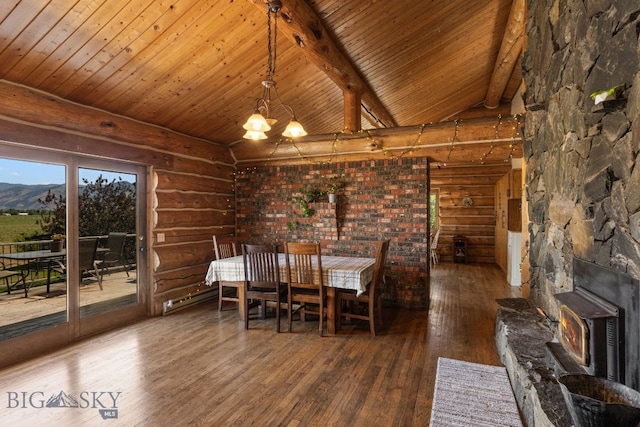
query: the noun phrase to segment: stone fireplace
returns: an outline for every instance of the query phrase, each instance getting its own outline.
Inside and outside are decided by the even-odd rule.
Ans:
[[[554,365],[547,342],[559,346],[564,354],[568,354],[557,336],[557,321],[580,311],[576,308],[561,313],[561,307],[568,306],[555,295],[575,292],[576,287],[593,294],[593,290],[576,282],[583,274],[573,261],[577,259],[636,280],[640,277],[640,3],[623,0],[528,0],[527,36],[522,68],[525,87],[525,125],[523,131],[525,194],[529,223],[525,224],[530,278],[523,286],[526,300],[502,302],[498,317],[496,338],[501,358],[508,368],[519,403],[525,409],[527,425],[571,425],[558,384]],[[635,309],[626,307],[605,291],[605,295],[594,293],[613,307],[601,315],[587,312],[574,321],[577,350],[588,352],[578,357],[566,356],[561,362],[572,370],[591,370],[609,376],[613,371],[632,388],[638,389],[637,373],[628,364],[628,356],[636,357],[639,321],[626,317]],[[617,324],[619,345],[596,355],[589,346],[594,333],[607,340],[607,328]],[[595,104],[593,93],[618,87],[617,98]],[[589,339],[583,340],[581,325],[586,325]],[[628,328],[634,326],[636,332],[629,335]],[[617,369],[609,360],[619,360]],[[587,363],[578,363],[583,355]]]

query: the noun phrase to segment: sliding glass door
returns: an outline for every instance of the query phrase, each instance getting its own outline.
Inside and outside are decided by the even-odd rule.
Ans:
[[[0,144],[0,258],[2,262],[0,274],[0,342],[36,333],[40,336],[68,340],[91,334],[144,316],[146,296],[145,281],[146,168],[138,165],[29,150],[8,149]]]

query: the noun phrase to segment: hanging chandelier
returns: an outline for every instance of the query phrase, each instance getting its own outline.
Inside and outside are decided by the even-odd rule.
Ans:
[[[246,132],[243,138],[255,140],[268,139],[266,134],[277,121],[272,114],[274,109],[279,107],[285,110],[289,115],[290,121],[286,128],[282,134],[283,136],[292,138],[304,136],[308,134],[297,120],[293,110],[290,106],[282,102],[278,93],[276,83],[274,77],[276,66],[276,51],[277,23],[278,15],[282,7],[282,2],[279,0],[274,0],[267,3],[268,53],[268,66],[266,79],[262,81],[263,91],[262,97],[257,99],[254,112],[243,126]],[[274,24],[272,29],[272,14]]]

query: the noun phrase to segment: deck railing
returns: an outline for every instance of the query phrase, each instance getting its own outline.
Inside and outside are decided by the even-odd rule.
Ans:
[[[0,254],[7,254],[32,251],[49,250],[53,240],[47,239],[45,240],[39,240],[20,242],[0,242]],[[32,264],[30,274],[26,281],[31,286],[35,285],[39,282],[46,283],[46,271],[47,267],[46,263],[39,263],[34,265]],[[14,259],[6,258],[2,260],[6,269],[15,270],[24,269],[27,261],[16,260]],[[106,243],[108,235],[101,235],[97,236],[84,236],[80,239],[94,238],[98,238],[100,246]],[[12,286],[19,280],[19,276],[9,277],[9,285]],[[0,292],[6,292],[6,283],[4,279],[0,283]],[[127,237],[136,235],[133,234]]]

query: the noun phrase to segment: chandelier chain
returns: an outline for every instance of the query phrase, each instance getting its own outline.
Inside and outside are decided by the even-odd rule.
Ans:
[[[267,22],[268,44],[267,43],[268,51],[268,75],[267,77],[269,80],[273,80],[275,73],[276,56],[277,40],[276,41],[277,33],[277,15],[275,15],[274,20],[274,31],[272,31],[272,21],[271,17],[272,11],[268,7],[267,14]],[[275,14],[278,12],[272,12]]]

